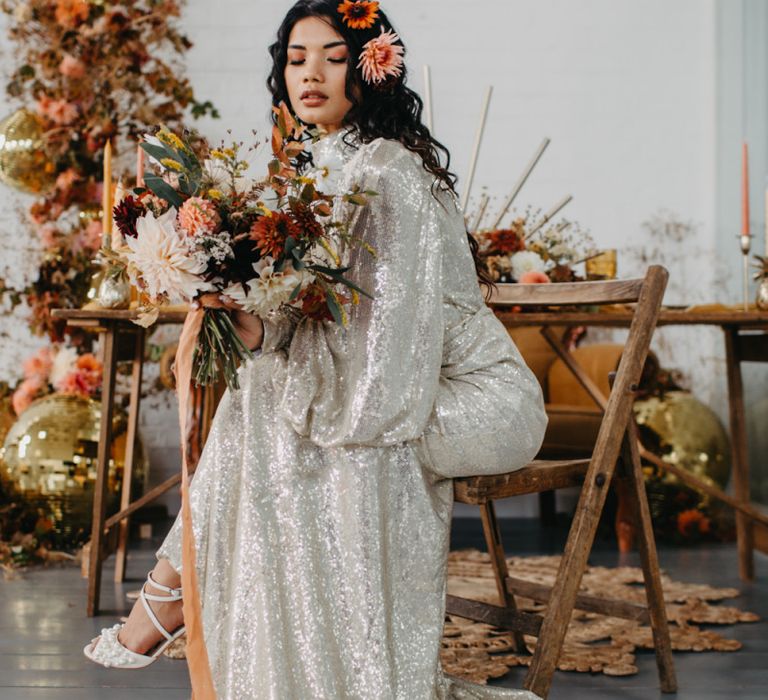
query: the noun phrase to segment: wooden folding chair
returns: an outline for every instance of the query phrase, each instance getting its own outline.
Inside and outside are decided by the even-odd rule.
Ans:
[[[459,478],[454,481],[455,501],[479,505],[485,537],[494,570],[500,602],[498,606],[448,595],[446,612],[513,631],[518,650],[524,650],[522,633],[539,638],[525,682],[525,687],[546,699],[574,608],[651,623],[662,692],[675,692],[677,688],[655,544],[638,449],[637,435],[632,414],[633,399],[655,327],[669,273],[661,266],[651,266],[644,279],[541,285],[506,285],[493,302],[497,305],[523,306],[574,306],[636,303],[630,331],[614,381],[592,455],[588,460],[535,461],[520,470],[500,475]],[[494,509],[495,499],[581,485],[580,496],[553,588],[517,579],[509,575]],[[648,606],[583,594],[578,591],[612,478],[620,478],[629,495],[638,527],[638,538]],[[549,605],[543,615],[520,612],[515,607],[514,593]]]

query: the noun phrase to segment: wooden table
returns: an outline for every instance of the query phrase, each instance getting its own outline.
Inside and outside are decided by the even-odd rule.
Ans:
[[[721,327],[724,337],[727,372],[733,482],[733,498],[726,501],[736,508],[736,520],[740,578],[751,581],[754,577],[754,549],[768,553],[768,517],[750,502],[749,468],[743,386],[741,370],[741,362],[768,362],[768,312],[703,308],[663,309],[657,326],[679,325],[683,326],[704,325]],[[590,326],[620,328],[629,327],[632,313],[619,307],[602,310],[571,312],[548,311],[523,313],[511,311],[504,301],[504,284],[499,284],[489,303],[505,326],[542,326],[545,333],[552,326]],[[575,375],[579,371],[562,347],[555,349]],[[706,492],[722,497],[715,489],[710,489]],[[594,392],[585,384],[585,389],[595,397]],[[577,376],[584,385],[585,378]],[[551,335],[548,340],[553,343]]]
[[[94,491],[92,531],[89,550],[87,615],[98,615],[102,566],[105,556],[105,538],[112,526],[120,524],[116,554],[115,581],[124,581],[130,514],[155,499],[180,482],[180,473],[156,487],[131,504],[130,497],[134,463],[134,448],[137,433],[146,330],[132,321],[137,315],[135,311],[102,309],[86,310],[57,309],[52,312],[54,318],[67,320],[68,325],[89,329],[99,334],[101,357],[104,369],[102,390],[100,431],[97,458],[97,473]],[[120,511],[106,520],[108,470],[112,440],[112,426],[115,397],[115,379],[118,360],[131,360],[132,370],[124,468],[121,493]],[[160,312],[157,324],[182,324],[186,316],[186,311],[169,310]]]

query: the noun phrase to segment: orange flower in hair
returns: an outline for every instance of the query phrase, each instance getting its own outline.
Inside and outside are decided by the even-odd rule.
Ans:
[[[363,78],[368,82],[377,84],[383,82],[390,76],[399,77],[402,72],[404,47],[394,43],[400,39],[397,34],[391,30],[385,32],[383,26],[380,35],[369,41],[363,46],[358,67],[362,69]]]
[[[338,5],[337,10],[342,14],[344,22],[352,29],[367,29],[373,26],[378,16],[379,2],[372,0],[345,0]]]

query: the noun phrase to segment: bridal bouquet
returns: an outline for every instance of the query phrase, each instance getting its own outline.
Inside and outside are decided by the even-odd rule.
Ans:
[[[174,300],[193,302],[204,294],[215,293],[236,302],[243,310],[263,317],[283,305],[293,306],[312,318],[333,320],[346,326],[349,304],[358,304],[361,294],[368,295],[344,276],[348,269],[342,266],[339,252],[342,244],[364,244],[349,233],[348,221],[335,221],[332,214],[336,196],[355,206],[364,206],[372,193],[354,189],[343,193],[319,191],[315,178],[299,175],[292,163],[301,152],[303,127],[298,126],[284,105],[280,106],[272,136],[272,156],[265,178],[251,182],[244,176],[249,163],[240,157],[240,144],[213,149],[202,139],[185,140],[164,128],[141,145],[162,172],[145,176],[145,188],[138,188],[114,207],[114,218],[123,240],[103,253],[126,271],[143,296],[138,323],[147,327],[156,320],[161,304]],[[206,308],[193,354],[193,378],[200,386],[216,380],[220,368],[229,387],[237,387],[236,364],[252,354],[239,338],[227,309]]]

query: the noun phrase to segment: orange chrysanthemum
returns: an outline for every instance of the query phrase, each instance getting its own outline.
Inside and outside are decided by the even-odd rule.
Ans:
[[[315,215],[307,205],[299,202],[297,202],[291,205],[291,210],[294,220],[300,231],[300,236],[305,239],[311,240],[315,240],[323,236],[324,232],[323,226],[317,219]]]
[[[250,232],[250,238],[255,241],[256,246],[262,255],[277,258],[283,253],[286,240],[290,236],[298,238],[300,234],[300,229],[291,217],[281,212],[259,218],[252,226]]]
[[[523,239],[515,229],[498,229],[485,234],[488,251],[503,254],[509,254],[520,251],[525,250],[525,244]]]
[[[378,16],[379,2],[372,0],[345,0],[338,5],[337,10],[342,14],[344,22],[352,29],[367,29],[373,26]]]
[[[362,70],[363,77],[367,82],[377,84],[385,81],[389,76],[398,77],[402,73],[404,46],[395,43],[400,39],[394,31],[385,31],[382,26],[380,35],[367,42],[363,47],[358,65]]]

